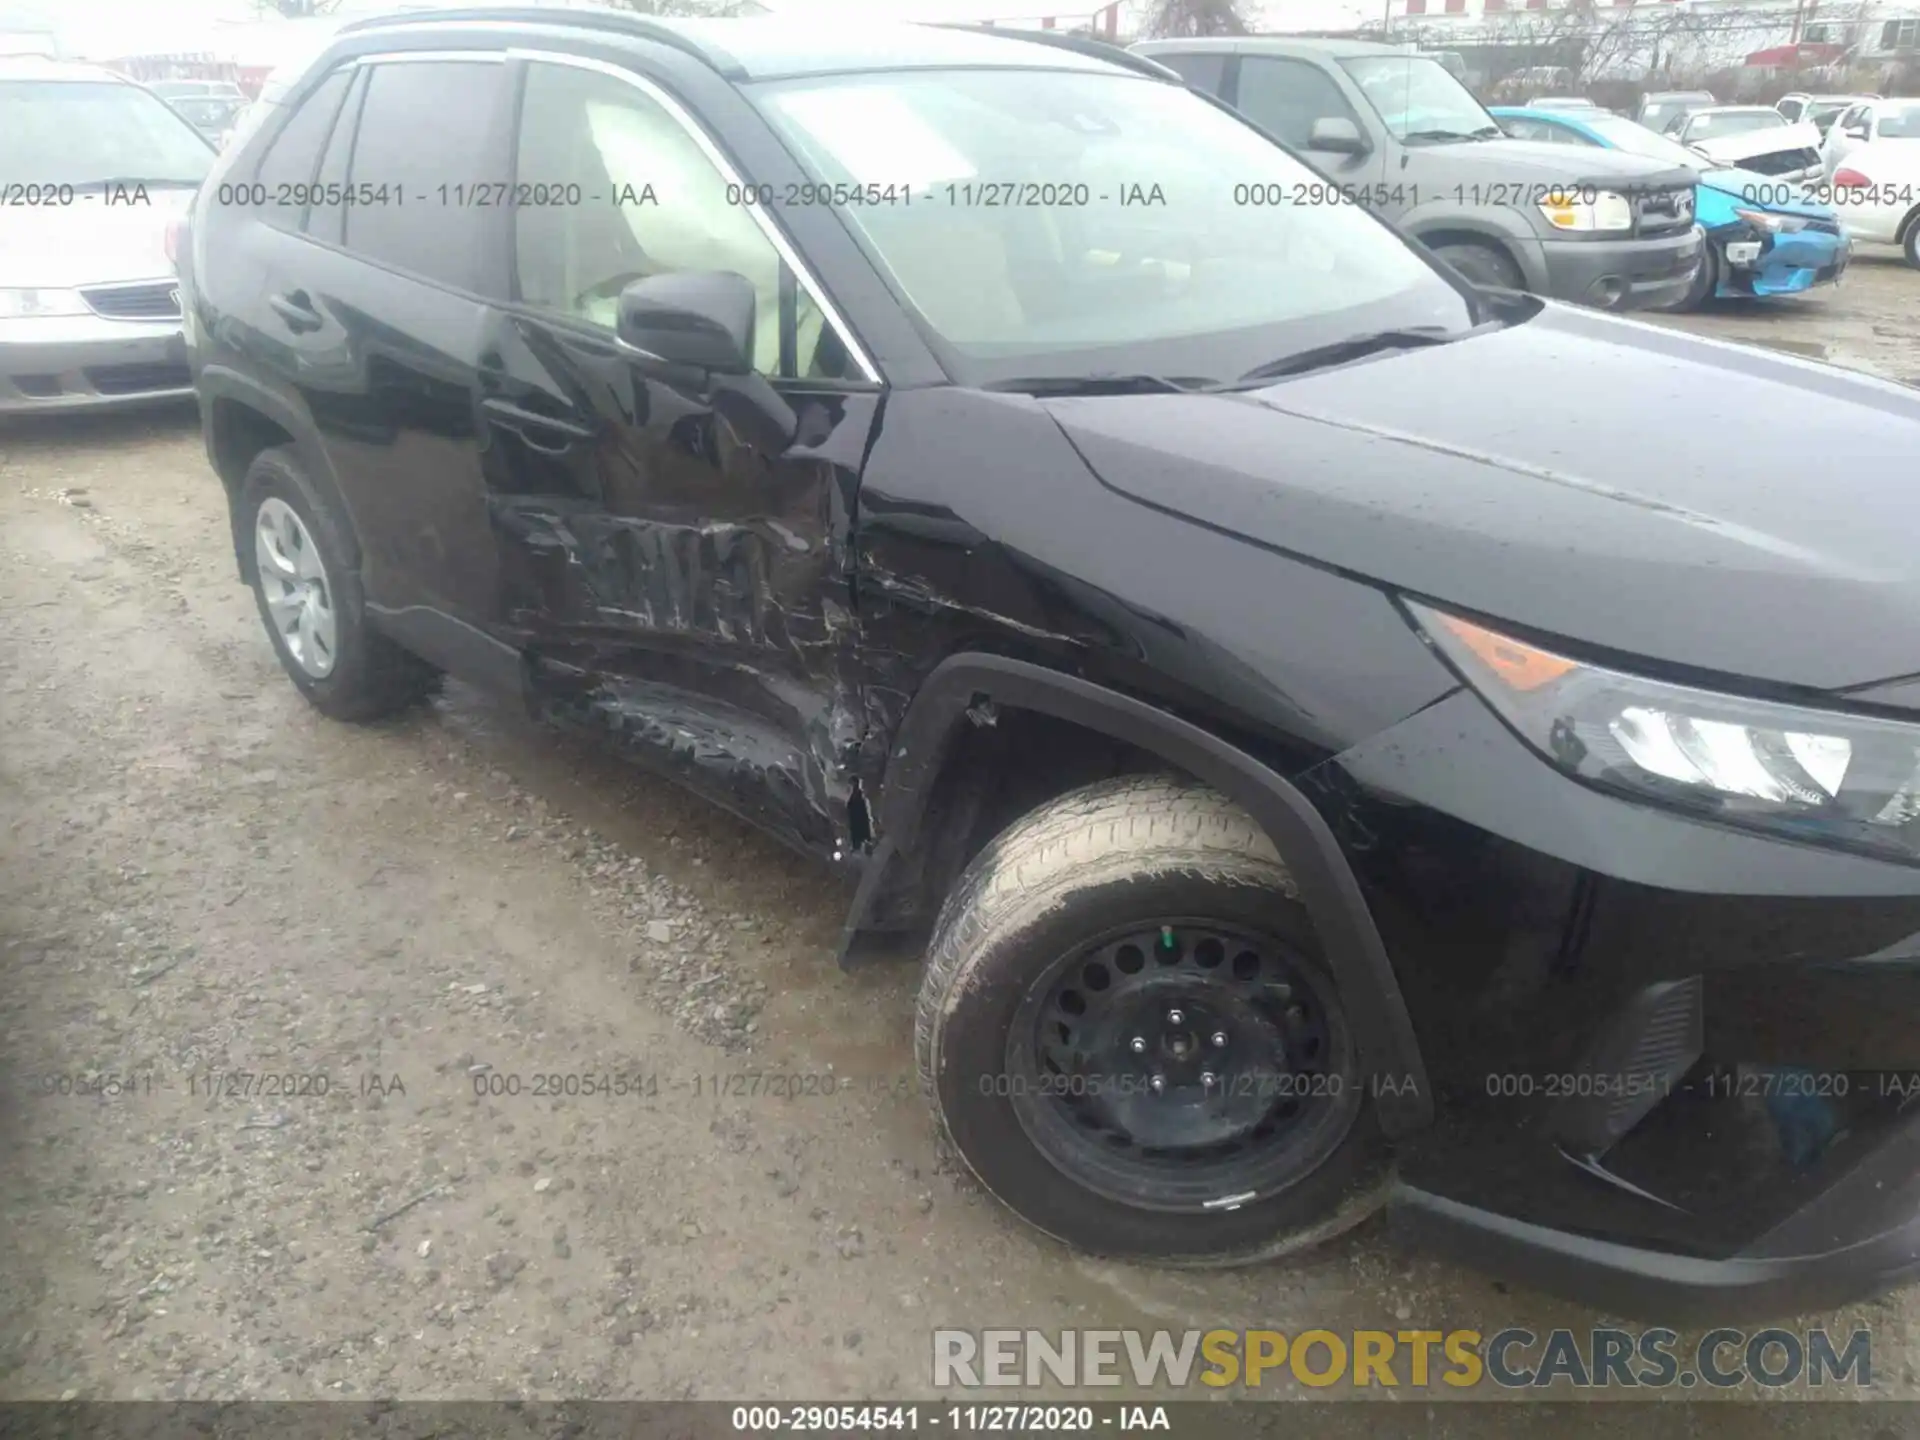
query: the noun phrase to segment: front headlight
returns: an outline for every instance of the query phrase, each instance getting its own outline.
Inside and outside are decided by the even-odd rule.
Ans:
[[[1805,217],[1796,216],[1746,209],[1736,209],[1735,214],[1757,229],[1769,234],[1792,233],[1804,229],[1808,222]]]
[[[35,318],[85,315],[91,313],[78,292],[70,289],[0,289],[0,318]]]
[[[1565,197],[1554,196],[1539,205],[1540,211],[1554,227],[1562,230],[1611,232],[1631,230],[1633,222],[1632,207],[1625,195],[1614,192],[1601,191],[1594,194],[1590,201],[1578,198],[1578,192],[1570,192]]]
[[[1746,698],[1640,677],[1579,661],[1410,601],[1409,608],[1428,637],[1469,683],[1522,738],[1562,771],[1600,787],[1700,814],[1727,823],[1920,864],[1920,726],[1830,710]]]

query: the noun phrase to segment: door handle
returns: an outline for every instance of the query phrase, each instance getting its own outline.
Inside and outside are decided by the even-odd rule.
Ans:
[[[296,290],[285,294],[276,294],[269,297],[269,305],[282,319],[289,329],[297,333],[306,333],[319,329],[323,321],[304,290]]]
[[[519,434],[532,447],[553,453],[563,451],[575,443],[595,439],[596,432],[592,427],[573,420],[546,415],[523,408],[503,399],[489,398],[481,402],[482,411],[495,423]]]

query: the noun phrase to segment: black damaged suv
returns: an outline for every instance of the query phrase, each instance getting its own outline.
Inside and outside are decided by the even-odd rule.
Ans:
[[[291,680],[328,715],[365,721],[416,700],[444,670],[499,688],[671,775],[857,880],[842,958],[924,950],[917,1056],[942,1129],[991,1191],[1043,1231],[1108,1255],[1214,1264],[1284,1253],[1385,1207],[1405,1236],[1629,1310],[1792,1310],[1895,1281],[1920,1257],[1920,1120],[1903,1113],[1905,1067],[1920,1065],[1920,505],[1895,478],[1920,450],[1920,399],[1897,386],[1470,285],[1356,206],[1235,204],[1236,188],[1310,184],[1301,161],[1150,63],[1085,43],[878,25],[844,37],[784,24],[492,9],[353,24],[223,157],[199,196],[180,258],[194,375],[240,567]]]

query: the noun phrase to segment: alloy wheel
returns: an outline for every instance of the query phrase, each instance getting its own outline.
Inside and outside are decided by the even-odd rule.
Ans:
[[[315,679],[323,679],[333,671],[337,656],[337,627],[331,583],[311,533],[294,508],[276,496],[264,498],[256,514],[256,569],[267,612],[286,650],[303,672]]]

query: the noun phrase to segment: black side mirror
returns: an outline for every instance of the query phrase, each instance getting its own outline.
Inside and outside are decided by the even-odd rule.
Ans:
[[[1368,154],[1371,147],[1357,125],[1347,117],[1320,117],[1312,123],[1307,149],[1314,151],[1358,156]]]
[[[682,368],[688,384],[700,387],[715,413],[752,447],[765,454],[779,454],[791,444],[799,427],[795,412],[752,365],[758,302],[750,281],[732,271],[667,273],[635,281],[621,291],[616,333],[623,342],[665,365]]]
[[[751,372],[756,319],[756,296],[750,281],[737,273],[721,271],[695,272],[665,273],[635,281],[624,288],[618,301],[617,334],[623,342],[661,361],[717,374],[737,375]]]

